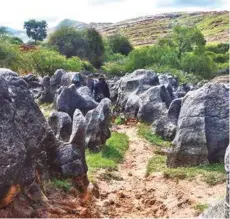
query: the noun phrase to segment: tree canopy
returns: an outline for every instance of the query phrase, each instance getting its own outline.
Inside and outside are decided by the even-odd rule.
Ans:
[[[30,20],[25,22],[24,23],[24,29],[26,29],[27,36],[35,41],[35,45],[38,40],[40,41],[43,41],[47,36],[47,22],[45,21],[37,21],[33,19]]]
[[[172,47],[176,50],[178,59],[181,60],[182,54],[193,51],[200,52],[204,50],[204,47],[206,43],[206,41],[203,35],[200,30],[195,27],[179,26],[175,26],[171,34],[168,39],[163,39],[160,41],[160,45],[166,45],[170,47]]]
[[[110,36],[108,38],[108,43],[111,48],[114,54],[115,53],[119,53],[123,55],[128,55],[133,49],[132,45],[131,44],[127,38],[126,37],[119,34],[114,35]]]

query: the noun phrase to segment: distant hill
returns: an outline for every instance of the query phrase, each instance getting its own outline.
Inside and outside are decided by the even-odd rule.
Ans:
[[[92,23],[94,22],[88,24],[83,22],[67,19],[65,19],[56,26],[48,29],[48,35],[54,31],[63,26],[69,26],[73,27],[77,29],[83,29],[87,28],[92,27],[98,30],[103,36],[107,36],[115,34],[120,33],[128,37],[131,42],[134,46],[150,45],[156,43],[159,38],[165,36],[170,33],[173,27],[177,24],[190,26],[195,25],[201,30],[205,37],[208,42],[228,42],[229,30],[229,11],[211,11],[209,12],[192,12],[190,13],[186,12],[168,13],[149,16],[140,17],[123,21],[116,23]],[[29,40],[24,30],[16,30],[9,28],[10,32],[14,35],[22,38],[25,42]]]
[[[135,46],[153,44],[161,37],[166,36],[172,29],[176,24],[184,25],[188,25],[190,26],[195,25],[201,30],[205,37],[208,42],[228,42],[229,22],[229,11],[219,11],[221,12],[213,11],[208,12],[199,12],[187,13],[183,12],[179,13],[168,13],[150,16],[141,17],[120,22],[110,25],[101,29],[100,31],[104,36],[112,35],[116,33],[120,33],[128,37],[133,45]]]
[[[8,27],[5,27],[7,31],[8,32],[12,35],[20,38],[25,42],[27,42],[29,39],[27,35],[25,30],[19,30]]]

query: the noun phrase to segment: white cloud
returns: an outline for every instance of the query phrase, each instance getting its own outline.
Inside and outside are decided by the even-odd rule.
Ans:
[[[213,8],[212,6],[200,7],[197,5],[186,7],[174,4],[176,0],[63,0],[16,0],[8,0],[1,3],[0,25],[9,26],[15,28],[22,29],[24,21],[33,18],[41,20],[47,20],[50,28],[63,19],[67,18],[89,23],[90,22],[117,22],[126,19],[166,12],[175,11],[185,11],[207,10],[214,9],[221,10],[219,9],[229,10],[229,0],[217,0],[219,7]],[[159,3],[164,6],[159,7]]]

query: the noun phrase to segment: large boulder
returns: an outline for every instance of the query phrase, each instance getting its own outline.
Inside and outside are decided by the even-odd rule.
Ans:
[[[117,99],[115,111],[124,113],[126,117],[134,117],[145,122],[150,123],[154,122],[155,120],[164,115],[171,102],[174,98],[173,91],[178,87],[178,82],[176,78],[168,74],[157,74],[153,71],[149,70],[139,69],[130,74],[126,75],[112,85],[112,89]]]
[[[160,85],[159,86],[155,86],[150,88],[144,92],[140,95],[139,96],[139,108],[138,113],[137,115],[139,120],[149,123],[151,123],[163,115],[169,106],[170,103],[172,99],[171,98],[165,87],[166,86]]]
[[[229,87],[225,84],[221,84],[209,83],[211,84],[206,84],[198,90],[190,91],[183,99],[177,126],[177,130],[175,138],[173,141],[173,147],[168,156],[167,163],[169,167],[185,166],[189,166],[203,164],[209,162],[211,163],[216,162],[223,162],[225,152],[229,142]]]
[[[57,111],[60,111],[68,113],[73,118],[73,114],[76,109],[78,109],[85,115],[88,111],[97,107],[98,103],[94,100],[88,87],[82,87],[78,89],[73,84],[68,87],[62,87],[57,93],[55,100],[55,104]]]
[[[111,135],[109,128],[110,120],[110,110],[111,102],[108,98],[104,98],[99,104],[96,108],[90,111],[86,114],[86,145],[90,150],[95,152],[99,151],[101,147]]]
[[[8,196],[8,192],[14,187],[21,188],[23,191],[27,186],[27,188],[34,183],[35,179],[36,170],[42,170],[41,165],[46,163],[40,162],[43,157],[44,152],[47,159],[54,151],[57,146],[58,146],[54,136],[46,121],[30,93],[27,83],[14,72],[10,70],[0,69],[0,77],[1,85],[4,84],[0,90],[1,105],[0,110],[0,128],[1,132],[0,139],[0,196],[1,207],[7,205],[11,200]],[[53,160],[49,160],[51,165]],[[44,169],[48,169],[48,165],[47,167]]]
[[[139,69],[130,74],[123,76],[120,80],[116,82],[118,84],[118,88],[117,92],[118,94],[116,106],[118,111],[123,111],[124,108],[127,101],[131,94],[136,93],[139,91],[139,93],[146,90],[152,86],[160,83],[155,83],[155,78],[158,76],[153,71],[149,70]]]
[[[72,133],[70,137],[70,141],[67,143],[65,143],[56,150],[56,161],[58,165],[56,165],[61,167],[60,170],[61,174],[67,177],[75,177],[84,176],[88,170],[85,159],[85,142],[86,122],[85,118],[83,115],[80,110],[76,109],[73,116],[73,120]]]
[[[50,116],[48,119],[48,122],[57,138],[63,141],[69,141],[69,138],[72,132],[72,120],[68,114],[67,113],[54,111]]]
[[[71,141],[72,149],[72,154],[79,153],[75,156],[69,157],[70,149],[65,143],[57,140],[52,131],[30,93],[26,82],[14,72],[8,69],[0,69],[0,99],[1,103],[0,112],[0,128],[1,132],[0,137],[0,209],[10,204],[10,203],[20,190],[29,198],[33,200],[45,200],[39,185],[37,184],[38,178],[43,179],[44,174],[47,176],[51,175],[74,176],[78,176],[82,174],[86,174],[87,168],[83,154],[83,150],[86,144],[77,145],[75,141]],[[68,162],[77,164],[72,169],[72,173],[64,171],[65,167]],[[62,162],[64,158],[69,159],[67,162]],[[81,149],[74,150],[79,146]],[[81,132],[75,131],[75,133],[83,133]],[[80,134],[77,139],[81,138]],[[84,135],[82,137],[84,140]]]
[[[168,140],[173,140],[175,136],[176,133],[177,123],[181,107],[181,103],[182,99],[174,99],[170,105],[169,108],[165,114],[157,119],[152,125],[153,129],[153,132],[163,137],[163,139]]]

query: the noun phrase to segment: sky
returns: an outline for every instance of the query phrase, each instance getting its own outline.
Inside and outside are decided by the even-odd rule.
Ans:
[[[93,22],[116,22],[141,16],[152,15],[166,12],[187,11],[197,11],[220,10],[230,10],[230,0],[6,0],[1,0],[0,26],[6,26],[17,29],[23,29],[23,22],[30,19],[42,20],[46,20],[49,28],[56,26],[60,21],[66,18],[88,23]]]

